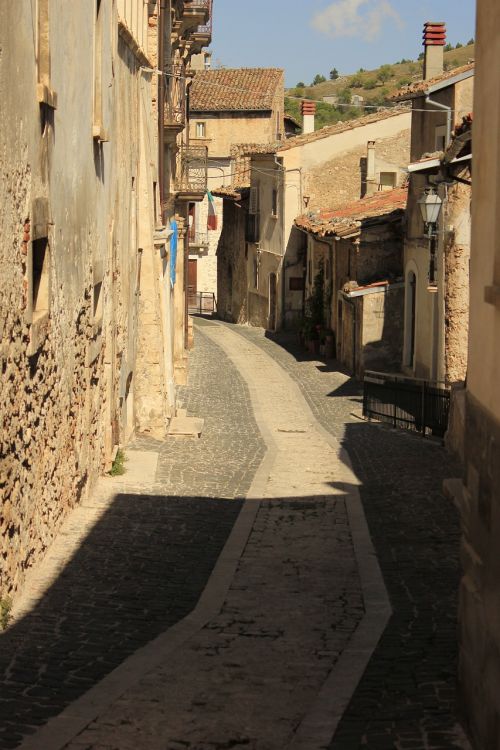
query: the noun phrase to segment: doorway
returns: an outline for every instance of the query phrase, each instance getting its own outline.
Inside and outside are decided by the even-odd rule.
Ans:
[[[271,273],[269,277],[269,308],[268,325],[268,329],[274,331],[276,328],[277,316],[277,312],[276,308],[277,304],[277,277],[275,273]]]
[[[197,310],[198,306],[197,301],[197,259],[189,259],[188,262],[188,306],[189,310]]]

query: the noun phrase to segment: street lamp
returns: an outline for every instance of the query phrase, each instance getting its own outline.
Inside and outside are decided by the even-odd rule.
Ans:
[[[442,200],[433,187],[428,187],[418,202],[426,230],[429,242],[430,258],[428,292],[437,293],[437,285],[435,277],[437,232],[437,224],[442,205]]]

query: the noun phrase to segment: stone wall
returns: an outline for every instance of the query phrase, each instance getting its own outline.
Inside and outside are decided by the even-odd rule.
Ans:
[[[464,482],[456,496],[462,514],[462,534],[461,557],[463,576],[460,589],[459,632],[460,653],[459,680],[463,711],[475,749],[500,747],[500,557],[498,553],[500,542],[499,514],[500,506],[500,404],[498,383],[500,368],[500,263],[498,193],[498,178],[500,167],[498,136],[500,125],[500,17],[497,0],[478,0],[477,17],[473,140],[474,166],[472,204],[472,236],[470,262],[470,301]]]
[[[454,383],[466,380],[467,362],[469,307],[470,222],[471,218],[470,208],[471,188],[465,184],[456,183],[448,189],[448,201],[445,207],[448,223],[452,229],[444,249],[445,276],[446,284],[444,300],[445,308],[445,377],[448,382]],[[462,170],[462,178],[470,179],[470,170]]]
[[[366,167],[367,143],[362,143],[324,163],[316,166],[306,173],[304,181],[304,194],[311,196],[307,210],[340,208],[350,201],[363,197],[366,192]],[[380,172],[396,172],[397,176],[396,186],[400,186],[405,178],[405,171],[409,160],[410,134],[409,130],[403,130],[390,138],[377,138],[376,143],[376,184],[380,184]]]
[[[4,52],[0,72],[0,94],[3,103],[0,118],[0,214],[1,236],[0,321],[3,386],[0,392],[0,597],[21,587],[26,570],[38,560],[53,538],[66,512],[88,493],[99,474],[110,465],[114,445],[125,441],[134,428],[134,388],[141,251],[152,236],[153,180],[147,168],[155,154],[143,147],[153,129],[145,103],[150,102],[150,88],[138,71],[145,58],[138,59],[126,34],[118,36],[118,17],[112,4],[101,4],[103,28],[111,32],[102,36],[99,65],[102,97],[97,123],[94,93],[94,48],[88,41],[96,34],[94,11],[89,5],[61,5],[50,19],[50,66],[41,89],[33,44],[33,3],[23,0],[0,7],[0,46]],[[51,101],[40,106],[36,94]],[[150,175],[144,185],[138,181],[140,175]]]

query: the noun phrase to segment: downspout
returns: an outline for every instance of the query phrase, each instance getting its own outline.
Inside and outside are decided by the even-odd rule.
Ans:
[[[425,103],[433,105],[439,109],[446,111],[447,116],[446,133],[445,149],[449,146],[451,139],[451,132],[452,108],[447,105],[445,105],[430,98],[430,94],[425,97]]]
[[[165,158],[164,151],[165,147],[164,142],[164,110],[165,96],[166,76],[158,76],[158,132],[159,154],[158,162],[159,176],[160,210],[161,222],[165,225],[165,219],[163,213],[163,209],[165,201],[165,173],[164,166]],[[165,0],[160,3],[159,30],[158,61],[158,68],[163,72],[165,68],[164,61],[164,53],[165,17],[166,9]]]

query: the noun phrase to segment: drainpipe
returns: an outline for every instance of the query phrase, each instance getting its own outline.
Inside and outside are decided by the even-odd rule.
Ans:
[[[425,97],[425,102],[434,106],[442,110],[446,111],[447,115],[446,133],[445,150],[449,145],[451,140],[452,120],[452,108],[448,106],[434,100],[430,98],[430,94]]]
[[[164,148],[164,114],[165,92],[166,80],[165,76],[160,75],[158,78],[158,142],[159,150],[158,159],[159,181],[160,209],[161,223],[165,225],[165,218],[163,214],[163,209],[165,198],[165,171],[164,167],[165,161]],[[164,60],[164,49],[165,19],[166,7],[165,2],[161,2],[158,24],[159,43],[158,46],[158,66],[159,70],[164,71],[165,67]]]

